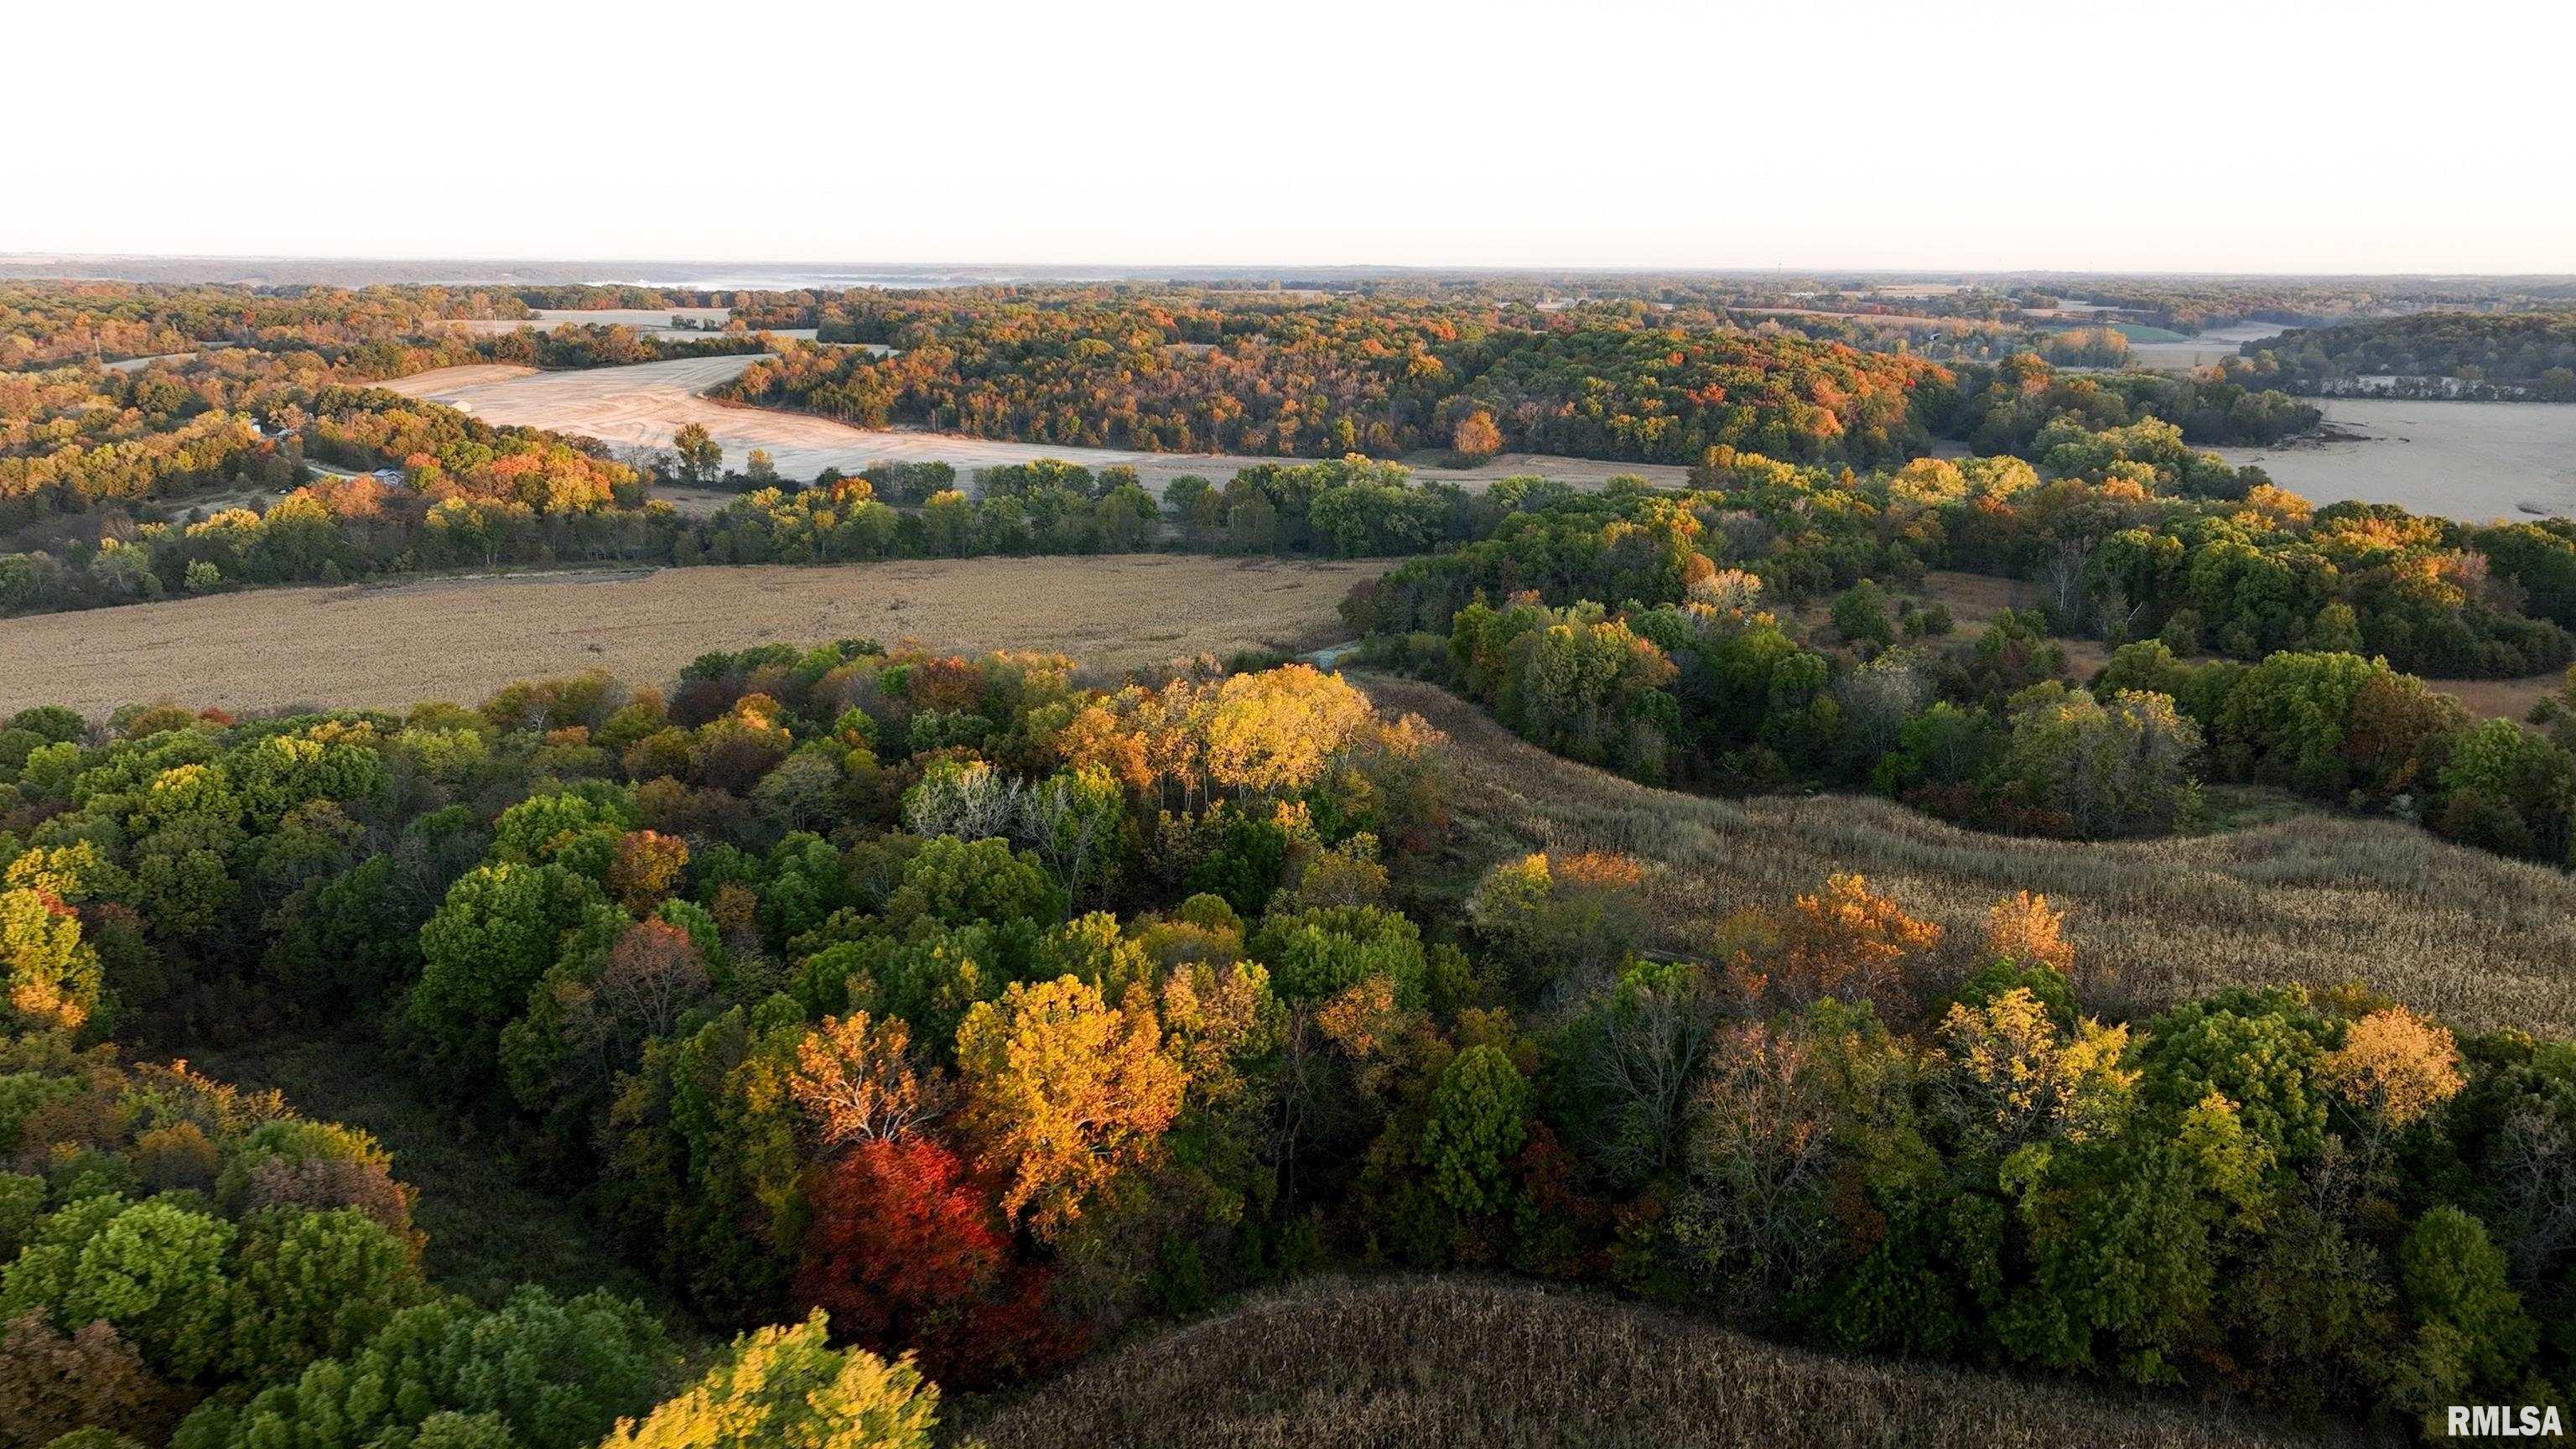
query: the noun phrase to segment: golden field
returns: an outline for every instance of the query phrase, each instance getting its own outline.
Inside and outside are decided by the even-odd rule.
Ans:
[[[832,567],[754,566],[441,578],[392,586],[277,589],[0,621],[0,711],[56,702],[96,716],[122,704],[165,700],[244,711],[302,704],[396,708],[431,699],[477,702],[509,681],[603,669],[634,685],[666,684],[698,654],[776,642],[806,645],[840,638],[913,639],[940,650],[1059,649],[1090,665],[1113,670],[1247,648],[1312,648],[1341,634],[1334,608],[1353,582],[1383,570],[1384,563],[1300,563],[1169,555],[902,561]]]

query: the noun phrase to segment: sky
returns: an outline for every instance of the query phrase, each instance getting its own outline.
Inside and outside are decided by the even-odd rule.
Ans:
[[[23,5],[10,16],[14,138],[0,153],[0,252],[802,262],[2338,272],[2576,272],[2576,132],[2563,111],[2576,8],[2563,3],[2327,4],[1731,4],[1295,2],[779,5],[775,3],[192,4]]]

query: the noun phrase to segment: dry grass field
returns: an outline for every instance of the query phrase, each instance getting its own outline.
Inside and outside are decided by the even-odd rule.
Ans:
[[[1372,674],[1358,676],[1382,708],[1418,712],[1450,737],[1444,750],[1472,868],[1529,848],[1619,850],[1661,867],[1649,872],[1650,945],[1685,953],[1705,948],[1709,924],[1744,906],[1778,906],[1837,871],[1856,871],[1959,941],[1972,941],[1990,904],[2017,889],[2041,892],[2066,913],[2081,989],[2106,1008],[2135,1013],[2228,985],[2296,981],[2319,987],[2355,979],[2462,1026],[2576,1031],[2576,877],[2448,844],[2415,827],[2285,806],[2277,820],[2221,833],[2134,843],[2087,844],[2013,838],[1962,830],[1887,801],[1857,796],[1771,797],[1732,801],[1648,788],[1536,750],[1471,705],[1429,684]]]
[[[538,368],[514,364],[470,364],[429,370],[373,384],[378,388],[409,397],[429,398],[436,401],[453,402],[456,395],[467,389],[505,380],[538,376]]]
[[[2284,330],[2277,323],[2240,323],[2209,329],[2190,336],[2163,340],[2132,341],[2127,353],[2132,365],[2163,371],[2184,371],[2217,365],[2240,354],[2240,344],[2274,338]]]
[[[2106,1449],[2209,1449],[2304,1442],[2219,1409],[2193,1410],[2021,1378],[1828,1357],[1765,1343],[1699,1320],[1584,1293],[1514,1282],[1435,1278],[1366,1282],[1326,1279],[1255,1297],[1220,1316],[1109,1352],[1028,1396],[981,1414],[979,1404],[954,1404],[949,1415],[993,1449],[1132,1449],[1189,1444],[1204,1449],[1389,1449],[1452,1445],[1491,1449],[1738,1449],[1790,1444],[1816,1449],[1968,1444],[2000,1449],[2078,1444]]]
[[[770,642],[806,644],[846,637],[911,638],[941,649],[1060,649],[1095,667],[1119,669],[1246,647],[1311,648],[1341,635],[1334,608],[1353,582],[1382,570],[1384,563],[1303,564],[1166,555],[1108,557],[910,561],[828,568],[740,567],[440,579],[397,586],[282,589],[0,621],[0,712],[52,701],[95,715],[127,702],[167,700],[239,710],[313,703],[399,708],[430,698],[474,702],[511,680],[605,669],[634,684],[665,684],[697,654]]]
[[[434,370],[392,383],[396,391],[461,407],[490,422],[540,427],[630,446],[666,447],[678,428],[692,422],[704,425],[737,467],[754,447],[771,452],[782,474],[808,479],[827,466],[851,472],[877,461],[946,461],[962,471],[1053,457],[1097,467],[1126,464],[1156,493],[1173,478],[1192,473],[1222,481],[1240,468],[1284,460],[1241,455],[1160,453],[1019,443],[904,429],[868,430],[805,414],[724,405],[702,396],[705,390],[738,374],[751,359],[731,356],[547,373],[485,364]],[[1611,476],[1631,472],[1671,486],[1685,481],[1686,469],[1668,465],[1621,464],[1534,454],[1505,454],[1473,470],[1441,467],[1436,457],[1411,460],[1420,476],[1476,484],[1516,474],[1538,473],[1579,486],[1597,486]]]
[[[2435,679],[2427,682],[2436,690],[2452,695],[2475,716],[2524,720],[2541,701],[2563,694],[2570,680],[2566,671],[2553,671],[2510,679]]]

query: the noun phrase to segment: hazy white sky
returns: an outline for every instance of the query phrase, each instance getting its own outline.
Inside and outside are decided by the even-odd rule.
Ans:
[[[1402,0],[1074,4],[468,3],[196,4],[11,7],[13,137],[0,148],[0,251],[882,262],[1295,263],[2576,272],[2576,132],[2565,111],[2576,4],[1979,3],[1415,5]]]

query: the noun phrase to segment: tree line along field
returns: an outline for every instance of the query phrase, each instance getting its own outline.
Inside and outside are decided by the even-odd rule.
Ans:
[[[383,588],[285,589],[0,622],[0,712],[56,702],[96,716],[131,703],[180,698],[236,712],[327,702],[397,710],[427,699],[483,696],[513,680],[603,670],[624,678],[667,678],[700,654],[773,642],[852,637],[915,639],[944,650],[1027,648],[1067,652],[1102,670],[1147,667],[1194,655],[1313,649],[1342,635],[1333,609],[1352,583],[1375,574],[1382,564],[1145,555],[1083,558],[940,560],[823,570],[750,568],[451,579]]]
[[[2295,329],[2247,348],[2264,372],[2295,391],[2576,402],[2576,308],[2512,313],[2431,312],[2317,328]]]

